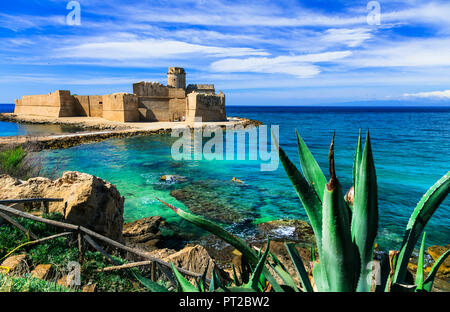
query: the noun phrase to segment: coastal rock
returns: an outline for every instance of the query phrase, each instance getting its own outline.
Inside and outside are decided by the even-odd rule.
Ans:
[[[42,279],[46,279],[49,275],[52,269],[52,264],[38,264],[32,272],[31,270],[31,277]]]
[[[265,237],[269,236],[272,240],[279,239],[287,240],[295,242],[304,242],[313,244],[315,241],[314,233],[311,226],[307,222],[300,220],[276,220],[258,224],[259,235]]]
[[[27,256],[26,254],[18,254],[20,255],[16,255],[10,256],[3,261],[0,266],[3,267],[7,268],[10,270],[8,272],[12,274],[19,275],[25,272],[27,268],[27,264],[26,260]]]
[[[436,245],[434,246],[428,247],[428,254],[432,257],[434,261],[437,261],[441,255],[445,253],[446,251],[450,249],[450,244],[445,246],[440,246]],[[447,257],[447,258],[442,264],[437,273],[438,278],[439,277],[444,277],[448,279],[450,279],[450,257]]]
[[[125,224],[123,228],[123,236],[127,245],[142,249],[146,251],[151,251],[159,247],[163,244],[163,238],[160,231],[159,227],[164,221],[163,217],[157,216],[153,216],[151,217],[143,218],[130,223]]]
[[[53,181],[49,179],[40,177],[30,179],[26,181],[19,180],[6,175],[0,175],[0,199],[51,198],[63,198],[64,202],[55,202],[49,204],[49,212],[57,212],[62,214],[66,222],[84,226],[105,236],[118,241],[123,241],[122,231],[123,223],[123,213],[124,199],[115,186],[97,177],[84,173],[70,171],[64,173],[62,177]]]
[[[190,271],[202,274],[208,266],[207,278],[211,278],[214,265],[214,261],[204,247],[199,245],[194,245],[192,246],[187,246],[181,250],[177,252],[171,254],[163,258],[164,261],[175,264],[177,266]],[[218,269],[217,272],[222,279],[228,276],[222,271]]]

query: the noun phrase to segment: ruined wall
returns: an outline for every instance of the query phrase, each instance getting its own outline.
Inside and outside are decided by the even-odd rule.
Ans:
[[[202,122],[222,121],[226,121],[225,102],[225,96],[222,92],[217,95],[213,95],[203,94],[194,92],[187,95],[187,111],[186,122],[193,122],[196,117],[202,117]]]
[[[23,96],[22,99],[15,101],[15,114],[22,114],[51,117],[65,117],[76,116],[77,110],[75,109],[74,100],[69,91],[58,90],[58,91],[45,95],[37,95]]]
[[[103,118],[113,121],[124,122],[130,122],[139,121],[138,102],[138,98],[135,94],[121,93],[116,93],[112,94],[103,96]]]
[[[188,94],[192,92],[194,92],[206,94],[210,94],[214,95],[215,93],[215,88],[214,84],[189,84],[186,89],[186,93]]]

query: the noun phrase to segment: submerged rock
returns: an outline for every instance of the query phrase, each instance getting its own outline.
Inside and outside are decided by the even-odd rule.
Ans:
[[[162,181],[171,182],[183,182],[187,181],[187,178],[183,176],[175,175],[164,175],[160,177],[161,182]]]
[[[118,241],[123,241],[122,231],[123,223],[123,215],[124,199],[114,185],[95,176],[84,173],[70,171],[63,173],[61,178],[54,180],[40,177],[34,178],[24,181],[5,175],[0,175],[0,199],[52,198],[64,198],[63,202],[54,202],[49,204],[49,213],[57,212],[63,215],[66,222],[84,226],[98,233]]]
[[[221,191],[221,187],[228,183],[227,187],[240,188],[231,181],[226,182],[222,181],[200,181],[188,185],[183,188],[173,190],[169,193],[178,200],[184,203],[192,213],[200,215],[210,220],[228,224],[239,222],[242,216],[237,209],[239,207],[238,203],[234,203],[232,198],[223,194],[228,194]]]
[[[274,240],[286,240],[296,242],[304,242],[313,244],[315,241],[314,233],[311,226],[307,222],[300,220],[276,220],[258,224],[258,230],[260,235],[264,237],[270,236],[268,237]]]

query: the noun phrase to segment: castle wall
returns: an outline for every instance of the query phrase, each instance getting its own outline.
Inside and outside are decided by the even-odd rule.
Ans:
[[[138,98],[135,94],[121,93],[114,93],[116,94],[104,95],[103,98],[103,118],[113,121],[126,122],[132,122],[139,121],[138,102]]]
[[[103,97],[98,95],[73,95],[76,114],[76,116],[93,117],[103,117]]]
[[[53,117],[63,117],[74,116],[76,113],[73,97],[70,95],[70,91],[66,91],[58,90],[58,91],[45,95],[37,95],[23,96],[21,100],[16,100],[15,103],[16,104],[14,114],[22,114]]]
[[[218,95],[213,95],[203,94],[194,92],[187,95],[187,111],[186,122],[194,122],[195,117],[202,117],[202,122],[223,121],[227,121],[225,110],[225,96],[222,92]]]
[[[215,88],[214,84],[189,84],[186,89],[186,93],[188,94],[192,92],[202,93],[205,94],[209,94],[214,95],[215,93]]]

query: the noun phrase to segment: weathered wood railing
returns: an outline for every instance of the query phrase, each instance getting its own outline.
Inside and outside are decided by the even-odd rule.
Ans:
[[[49,203],[52,202],[61,202],[65,200],[61,198],[31,198],[29,199],[16,199],[4,200],[0,200],[0,204],[6,205],[13,204],[19,204],[28,203],[41,202],[43,209],[44,212],[47,213],[49,212]]]
[[[11,223],[34,239],[33,243],[38,243],[61,236],[62,235],[53,235],[49,237],[40,239],[35,235],[24,228],[10,217],[8,215],[24,218],[71,231],[72,234],[78,234],[78,245],[81,258],[84,254],[83,240],[84,240],[108,259],[115,266],[107,270],[121,269],[145,265],[151,265],[156,263],[172,282],[174,277],[171,274],[171,264],[158,258],[151,256],[147,253],[141,250],[127,246],[102,235],[95,232],[82,226],[72,224],[48,219],[33,215],[4,205],[4,204],[37,202],[60,202],[64,199],[53,199],[35,198],[37,199],[5,200],[0,201],[0,217]],[[148,260],[144,262],[139,262],[130,263],[120,267],[117,262],[101,247],[92,239],[94,238],[115,248],[126,251]],[[187,276],[196,278],[200,278],[202,274],[189,271],[180,267],[176,267],[179,272]],[[152,276],[155,274],[152,269]],[[205,280],[209,283],[209,279]],[[64,235],[69,234],[64,232]]]

